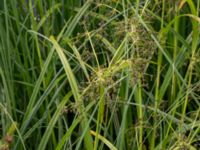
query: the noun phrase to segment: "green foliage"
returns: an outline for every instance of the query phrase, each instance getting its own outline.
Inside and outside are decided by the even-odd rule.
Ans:
[[[200,1],[190,0],[179,0],[175,1],[165,0],[81,0],[64,0],[60,1],[52,0],[1,0],[0,5],[0,132],[0,149],[11,149],[15,150],[28,149],[51,150],[72,149],[102,150],[106,149],[119,150],[131,149],[146,150],[179,150],[183,149],[200,150],[200,71],[199,26],[200,20],[199,15]]]

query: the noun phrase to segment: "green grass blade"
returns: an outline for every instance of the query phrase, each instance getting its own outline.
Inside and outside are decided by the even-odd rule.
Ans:
[[[53,128],[55,125],[60,116],[61,111],[62,112],[65,105],[71,96],[72,94],[70,91],[61,101],[57,107],[57,109],[51,119],[49,123],[49,126],[46,128],[45,133],[44,133],[40,143],[38,147],[38,149],[43,150],[46,148],[46,145],[50,136],[52,132]]]
[[[81,105],[80,106],[78,109],[79,113],[83,113],[84,115],[84,121],[82,122],[82,126],[83,130],[85,127],[86,122],[87,124],[87,119],[85,114],[84,111],[83,101],[82,101],[80,96],[80,92],[78,88],[77,81],[76,81],[72,70],[70,66],[68,61],[65,56],[64,53],[61,48],[56,41],[52,35],[50,38],[57,52],[62,63],[67,76],[69,82],[72,90],[73,95],[77,104]],[[93,145],[92,138],[90,134],[89,135],[89,131],[87,131],[84,139],[85,140],[85,144],[87,148],[88,149],[92,149]]]

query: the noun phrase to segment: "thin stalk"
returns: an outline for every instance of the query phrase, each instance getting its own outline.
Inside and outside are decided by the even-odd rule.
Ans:
[[[139,135],[138,139],[139,143],[138,150],[142,150],[143,148],[143,109],[142,104],[143,106],[142,97],[142,86],[141,79],[141,75],[139,72],[138,86],[136,92],[136,96],[137,102],[139,106],[137,108],[138,113],[138,117],[139,127],[138,126],[139,130]]]
[[[198,23],[196,21],[192,20],[192,27],[193,31],[192,38],[193,40],[192,41],[191,52],[192,50],[191,55],[190,61],[186,75],[186,80],[188,76],[188,84],[186,94],[185,100],[182,108],[182,116],[181,120],[184,121],[184,117],[186,112],[187,104],[188,106],[189,92],[190,87],[191,89],[192,81],[193,71],[195,62],[196,58],[195,60],[196,53],[199,37]],[[197,16],[198,13],[197,13],[194,3],[191,1],[187,1],[190,7],[191,11],[193,15]]]
[[[100,134],[100,130],[101,131],[99,127],[101,127],[99,126],[103,123],[104,115],[104,111],[105,107],[104,109],[105,101],[104,97],[105,93],[105,89],[103,85],[100,85],[99,90],[100,95],[99,106],[97,121],[96,132],[96,134]],[[98,147],[98,142],[99,140],[97,136],[95,136],[94,146],[94,150],[96,150]]]
[[[174,70],[174,66],[173,68],[172,83],[171,93],[170,106],[171,104],[175,98],[176,90],[176,85],[177,87],[176,82],[176,75]],[[177,55],[178,50],[177,52],[178,46],[178,41],[176,36],[172,37],[174,38],[173,41],[174,39],[173,44],[173,62],[175,62]],[[175,32],[179,32],[179,20],[181,19],[177,18],[174,23],[174,30]],[[175,12],[179,11],[178,10],[178,8],[175,4]],[[178,14],[179,13],[175,14],[178,15]]]
[[[161,51],[158,51],[157,67],[156,85],[155,94],[155,109],[157,110],[159,106],[160,102],[159,94],[160,88],[160,78],[161,70],[162,62],[162,58],[163,56]],[[150,150],[154,150],[155,145],[156,133],[156,121],[157,117],[155,118],[154,119],[153,128],[150,144]],[[162,29],[164,25],[164,21],[165,7],[165,0],[162,0],[162,13],[161,28]],[[157,115],[157,112],[155,112],[155,115]]]
[[[172,115],[174,116],[176,112],[176,107],[177,109],[178,102],[174,102],[178,99],[176,99],[177,89],[177,79],[176,74],[174,68],[175,70],[175,66],[173,66],[172,69],[172,77],[171,94],[169,104],[169,106],[174,105]],[[174,35],[173,38],[173,62],[175,63],[177,58],[178,48],[178,40],[176,35]],[[181,19],[177,18],[174,23],[174,30],[175,32],[179,32],[179,25],[180,20]],[[172,120],[170,120],[167,126],[166,133],[165,132],[166,138],[165,138],[166,140],[170,132],[172,123]],[[178,7],[177,5],[173,6],[175,7],[175,12],[178,13],[177,10],[178,12]],[[166,144],[164,141],[163,144],[164,142],[163,146],[166,146]],[[176,15],[178,15],[177,13]]]
[[[37,28],[37,26],[36,28],[37,24],[35,18],[36,17],[38,17],[34,15],[34,11],[33,8],[34,10],[32,3],[32,1],[30,0],[29,3],[30,12],[31,16],[32,28],[35,32]],[[37,35],[33,35],[35,40],[36,47],[39,60],[38,60],[40,65],[40,69],[42,69],[43,65],[43,62],[40,49],[39,44],[39,43]]]

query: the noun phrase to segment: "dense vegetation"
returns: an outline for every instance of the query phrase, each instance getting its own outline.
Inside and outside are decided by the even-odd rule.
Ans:
[[[55,150],[65,149],[74,150],[82,149],[91,150],[117,149],[122,150],[196,150],[200,149],[200,54],[199,43],[200,21],[199,14],[200,0],[61,0],[0,0],[0,7],[0,134],[0,150],[6,150],[10,149],[17,150],[25,149],[30,150]]]

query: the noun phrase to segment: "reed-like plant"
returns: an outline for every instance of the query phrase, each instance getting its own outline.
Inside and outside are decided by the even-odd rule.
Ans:
[[[108,149],[115,150],[180,150],[184,149],[193,150],[200,149],[200,71],[199,26],[200,20],[199,16],[200,0],[178,0],[174,1],[160,0],[68,0],[64,1],[48,0],[0,0],[0,109],[1,113],[0,120],[0,150],[6,150],[11,149],[16,150],[27,149],[50,150],[73,149],[100,150]]]

